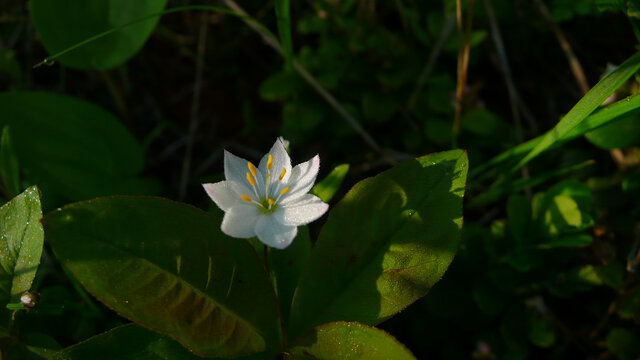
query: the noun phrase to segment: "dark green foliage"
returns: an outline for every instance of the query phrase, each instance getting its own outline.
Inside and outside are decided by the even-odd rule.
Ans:
[[[183,0],[6,1],[0,5],[0,229],[3,311],[0,324],[1,359],[198,359],[195,353],[255,359],[521,359],[637,359],[640,355],[640,120],[640,54],[640,0],[462,0],[463,29],[469,26],[469,55],[463,102],[456,104],[458,50],[467,40],[455,25],[456,1],[365,0],[237,1],[248,15]],[[329,215],[299,229],[297,240],[286,250],[267,249],[255,239],[231,239],[220,232],[221,211],[207,199],[199,184],[223,180],[223,148],[253,160],[279,136],[287,139],[295,164],[319,153],[322,159],[319,180],[311,192],[330,204]],[[37,308],[27,311],[18,297],[29,288],[41,293]],[[214,216],[169,200],[125,195],[158,195],[210,209]],[[575,83],[582,70],[591,89],[587,94]],[[46,211],[44,242],[40,206]],[[91,41],[82,42],[111,29],[116,31]],[[454,125],[457,104],[460,109],[459,124]]]

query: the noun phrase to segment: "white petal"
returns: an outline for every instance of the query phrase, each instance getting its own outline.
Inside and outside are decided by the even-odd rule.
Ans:
[[[229,208],[225,214],[222,222],[221,229],[224,233],[232,237],[241,238],[250,238],[255,236],[255,232],[256,224],[263,214],[257,209],[256,205],[247,203],[239,203]]]
[[[317,155],[306,162],[296,165],[293,169],[289,182],[290,190],[284,195],[280,201],[281,204],[290,204],[297,200],[304,195],[309,192],[315,182],[320,164],[320,160],[319,155]]]
[[[227,186],[237,193],[238,195],[242,194],[254,198],[254,193],[245,175],[249,172],[248,161],[236,156],[225,150],[224,153],[224,167],[225,177],[228,182]]]
[[[221,182],[202,184],[204,189],[208,195],[215,203],[220,209],[226,212],[227,210],[240,201],[239,196],[229,186],[228,182],[224,181],[219,181]]]
[[[267,170],[268,155],[271,154],[272,158],[270,184],[280,181],[279,177],[285,168],[285,174],[282,180],[285,184],[291,175],[292,168],[290,158],[280,138],[278,138],[268,153],[260,160],[259,168],[262,174],[266,176]]]
[[[287,226],[282,224],[272,215],[270,215],[260,217],[255,227],[255,233],[260,241],[269,246],[279,249],[283,249],[290,245],[297,234],[297,227],[293,226]]]
[[[319,218],[327,211],[329,206],[313,194],[306,194],[298,199],[297,201],[285,206],[279,206],[274,213],[276,219],[284,225],[295,226],[305,225]]]

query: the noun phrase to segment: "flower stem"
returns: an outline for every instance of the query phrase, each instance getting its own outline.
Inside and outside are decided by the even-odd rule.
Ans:
[[[264,253],[263,258],[264,256],[264,261],[265,269],[271,280],[272,280],[272,275],[269,268],[269,263],[268,259],[269,255],[269,247],[266,245],[264,245]]]

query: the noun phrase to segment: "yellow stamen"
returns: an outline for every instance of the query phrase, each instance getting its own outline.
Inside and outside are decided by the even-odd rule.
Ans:
[[[266,164],[267,170],[269,170],[270,172],[271,169],[273,158],[271,154],[268,155],[267,166]]]
[[[288,192],[290,188],[288,187],[283,188],[280,192],[280,194],[284,194]]]
[[[246,177],[247,181],[252,185],[250,186],[255,186],[255,181],[254,179],[249,172],[246,173]]]
[[[270,206],[274,204],[274,200],[270,198],[268,199],[268,203]]]
[[[246,201],[247,202],[252,202],[251,198],[245,195],[241,194],[240,196],[242,200]]]
[[[279,179],[281,182],[284,177],[286,173],[286,169],[284,167],[280,176],[279,175]]]
[[[256,176],[256,172],[255,168],[251,162],[247,162],[249,163],[247,165],[249,170],[254,177]]]

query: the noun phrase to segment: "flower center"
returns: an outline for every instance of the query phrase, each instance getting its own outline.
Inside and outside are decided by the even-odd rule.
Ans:
[[[265,179],[264,196],[255,185],[258,181],[256,169],[251,162],[247,162],[247,167],[249,171],[246,174],[246,179],[253,190],[255,197],[251,197],[244,194],[240,194],[241,199],[246,202],[254,203],[262,213],[267,214],[274,212],[281,197],[289,191],[290,187],[288,186],[281,189],[280,188],[283,184],[283,180],[286,173],[286,168],[283,168],[277,182],[275,184],[275,189],[272,189],[273,194],[270,194],[269,188],[270,186],[271,171],[273,160],[273,156],[269,153],[267,160]]]

